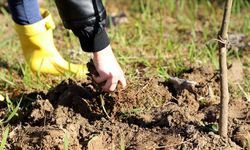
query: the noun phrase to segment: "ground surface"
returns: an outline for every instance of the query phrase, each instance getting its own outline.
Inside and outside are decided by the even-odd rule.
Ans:
[[[241,149],[240,146],[243,146],[246,138],[250,136],[249,125],[250,118],[249,103],[241,99],[230,100],[229,139],[221,139],[217,134],[216,122],[218,122],[219,98],[210,92],[218,90],[218,77],[211,70],[203,68],[193,68],[188,73],[184,73],[183,77],[190,80],[198,79],[196,85],[192,88],[188,90],[179,88],[175,89],[172,83],[164,82],[156,78],[139,78],[136,84],[130,83],[126,90],[118,91],[109,95],[98,92],[93,84],[89,81],[81,82],[70,80],[64,81],[46,93],[28,93],[27,97],[34,100],[29,108],[22,109],[20,116],[22,118],[20,123],[13,125],[9,140],[10,144],[9,149],[63,149],[64,145],[64,136],[67,135],[70,149],[110,149],[114,148],[119,149],[124,146],[128,149],[218,149]],[[152,102],[160,106],[149,108],[146,106],[151,106]],[[211,80],[207,81],[207,77],[211,77]]]
[[[1,134],[0,141],[4,141],[4,131],[9,130],[5,144],[5,149],[70,149],[74,150],[83,149],[95,150],[104,149],[136,149],[140,150],[149,149],[181,149],[185,150],[202,149],[207,150],[214,149],[233,150],[250,148],[250,108],[249,47],[250,19],[249,6],[244,6],[240,11],[234,7],[232,18],[230,38],[232,44],[228,55],[230,101],[229,108],[229,135],[227,139],[220,138],[218,134],[219,104],[219,80],[217,47],[215,38],[219,27],[222,14],[222,5],[211,0],[204,3],[181,1],[174,3],[170,0],[155,2],[148,0],[128,1],[122,0],[118,3],[114,1],[106,1],[108,11],[112,16],[113,23],[108,30],[116,56],[125,72],[128,84],[127,88],[123,90],[119,88],[113,93],[102,93],[99,85],[95,84],[89,76],[87,80],[68,75],[61,77],[35,75],[28,70],[22,58],[18,39],[12,27],[11,20],[7,11],[1,3],[0,23],[3,25],[0,29],[1,38],[0,49],[0,93],[5,99],[0,101]],[[46,1],[43,5],[47,6],[51,11],[58,26],[55,32],[55,42],[63,56],[71,58],[75,62],[86,63],[90,59],[79,52],[79,43],[72,33],[64,30],[53,4]],[[20,106],[16,107],[21,98]]]

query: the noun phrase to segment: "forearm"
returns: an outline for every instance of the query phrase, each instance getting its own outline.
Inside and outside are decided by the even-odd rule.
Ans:
[[[61,17],[63,21],[64,26],[69,29],[71,29],[74,33],[79,39],[81,44],[82,49],[87,52],[93,52],[93,61],[96,69],[98,73],[98,76],[93,76],[93,79],[97,82],[95,83],[100,83],[105,82],[105,86],[102,86],[103,91],[109,92],[115,90],[117,84],[121,83],[124,88],[126,85],[126,80],[123,72],[113,53],[111,48],[109,44],[109,39],[105,30],[106,18],[106,12],[101,0],[55,0]]]
[[[82,49],[87,52],[96,52],[102,50],[108,46],[110,42],[109,43],[109,39],[105,30],[106,21],[106,11],[103,5],[101,0],[55,0],[58,10],[62,20],[65,27],[72,30],[77,37],[78,37],[81,44]]]

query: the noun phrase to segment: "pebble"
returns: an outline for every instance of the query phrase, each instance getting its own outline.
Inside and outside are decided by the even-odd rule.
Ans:
[[[5,97],[0,94],[0,101],[4,101],[5,98],[3,98]]]

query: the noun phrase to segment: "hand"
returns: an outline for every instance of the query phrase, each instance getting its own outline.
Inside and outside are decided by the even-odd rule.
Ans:
[[[100,76],[93,76],[93,80],[94,79],[96,83],[100,83],[106,81],[105,85],[103,87],[102,85],[102,90],[106,92],[110,92],[115,90],[118,84],[121,83],[122,87],[125,88],[126,84],[126,80],[124,76],[124,74],[113,53],[110,45],[104,49],[98,52],[94,52],[93,55],[93,61],[96,69],[99,75]]]

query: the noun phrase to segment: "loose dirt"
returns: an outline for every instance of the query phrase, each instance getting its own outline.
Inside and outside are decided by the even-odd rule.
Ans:
[[[58,85],[47,92],[26,94],[26,98],[32,99],[32,103],[21,110],[18,117],[11,124],[11,128],[7,148],[12,149],[63,149],[68,146],[68,148],[73,150],[84,149],[94,150],[105,149],[136,149],[140,150],[149,149],[201,149],[205,150],[216,149],[224,149],[231,150],[240,149],[247,144],[250,137],[250,107],[248,101],[241,99],[231,99],[229,107],[229,139],[219,138],[217,125],[219,113],[219,98],[218,73],[208,68],[192,68],[189,72],[181,75],[179,78],[197,82],[193,89],[178,88],[180,89],[173,88],[170,82],[161,80],[157,78],[146,78],[140,77],[128,82],[128,87],[124,90],[119,90],[113,93],[109,94],[102,93],[97,85],[90,80],[82,81],[67,80]]]

